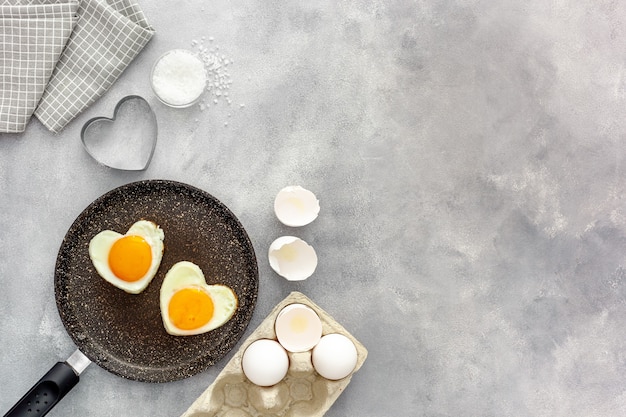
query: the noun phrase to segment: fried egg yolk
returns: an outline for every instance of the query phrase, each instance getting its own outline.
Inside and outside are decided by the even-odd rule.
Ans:
[[[184,330],[194,330],[203,326],[209,322],[213,316],[214,306],[212,298],[204,291],[198,288],[185,288],[176,292],[170,300],[168,308],[168,314],[172,323],[178,328]]]
[[[131,235],[118,239],[112,246],[108,258],[108,262],[112,272],[119,278],[127,282],[134,282],[142,278],[148,271],[152,262],[152,250],[150,246],[143,237],[135,235]]]

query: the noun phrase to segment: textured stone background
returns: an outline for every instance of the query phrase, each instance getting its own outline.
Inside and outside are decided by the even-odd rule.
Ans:
[[[454,1],[216,1],[189,0],[176,2],[140,2],[158,34],[107,94],[57,136],[49,133],[34,119],[24,134],[0,136],[0,380],[4,381],[0,409],[3,413],[55,362],[68,356],[75,348],[60,323],[54,300],[52,275],[59,244],[75,217],[94,199],[118,185],[144,178],[170,178],[205,189],[229,206],[246,227],[257,252],[260,271],[259,300],[248,335],[290,290],[302,291],[332,315],[369,349],[369,358],[327,416],[551,416],[607,417],[626,414],[626,214],[623,198],[626,186],[626,85],[625,81],[626,3],[606,0]],[[88,368],[79,384],[50,416],[179,416],[213,380],[233,352],[219,364],[188,380],[156,385],[123,380],[95,366]],[[205,109],[173,110],[159,104],[148,86],[150,69],[158,55],[172,48],[185,47],[210,36],[230,60],[230,105],[223,99]],[[145,96],[158,114],[159,142],[149,170],[141,173],[116,172],[98,165],[82,150],[78,132],[88,118],[110,114],[117,100],[130,93]],[[266,249],[275,238],[286,233],[302,237],[315,247],[321,262],[314,276],[302,283],[286,283],[269,268]],[[318,220],[296,231],[279,224],[272,212],[272,200],[280,187],[297,183],[316,192],[323,208]]]

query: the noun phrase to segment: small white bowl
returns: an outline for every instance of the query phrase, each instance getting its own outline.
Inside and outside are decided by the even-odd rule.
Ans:
[[[314,193],[300,186],[288,186],[279,191],[274,202],[274,210],[277,217],[283,224],[293,227],[297,227],[307,225],[317,218],[320,210],[319,202]]]
[[[315,250],[304,241],[296,237],[290,236],[285,236],[277,238],[270,246],[268,253],[269,263],[273,270],[281,276],[290,281],[298,281],[305,280],[313,274],[317,266],[318,260]]]
[[[199,100],[206,88],[207,82],[207,75],[206,68],[202,59],[196,53],[183,49],[174,49],[165,53],[159,57],[152,68],[151,77],[151,85],[154,92],[158,99],[165,105],[176,108],[185,108],[191,106]]]

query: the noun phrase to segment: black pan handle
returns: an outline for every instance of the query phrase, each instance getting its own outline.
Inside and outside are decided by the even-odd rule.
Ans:
[[[18,403],[13,406],[4,417],[39,417],[44,416],[75,386],[79,381],[79,377],[71,366],[64,362],[58,362],[20,399]]]

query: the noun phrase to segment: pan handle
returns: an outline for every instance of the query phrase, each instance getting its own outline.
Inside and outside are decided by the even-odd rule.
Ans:
[[[58,362],[18,401],[4,417],[37,417],[44,416],[75,386],[79,381],[79,377],[72,367],[64,362]]]

